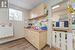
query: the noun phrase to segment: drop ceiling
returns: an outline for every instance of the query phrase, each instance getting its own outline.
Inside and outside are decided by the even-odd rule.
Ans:
[[[22,8],[27,9],[29,10],[33,8],[44,1],[47,1],[45,0],[9,0],[9,3]]]

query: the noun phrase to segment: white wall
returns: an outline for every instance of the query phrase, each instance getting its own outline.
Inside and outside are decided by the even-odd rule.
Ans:
[[[24,25],[25,27],[24,20],[27,19],[28,19],[29,15],[29,11],[22,8],[18,7],[14,5],[10,5],[10,8],[16,9],[22,11],[23,13],[23,21],[13,21],[14,29],[14,37],[7,38],[3,39],[0,39],[0,43],[2,43],[16,39],[21,38],[25,36]],[[10,22],[12,22],[11,20]]]
[[[6,24],[8,20],[8,8],[0,8],[0,24]]]
[[[16,9],[22,11],[23,13],[23,21],[15,21],[13,22],[14,26],[15,33],[17,33],[16,37],[17,36],[21,36],[20,37],[24,35],[23,32],[24,34],[24,20],[27,19],[28,19],[29,15],[29,11],[22,8],[18,7],[14,5],[11,5],[10,3],[10,8]]]

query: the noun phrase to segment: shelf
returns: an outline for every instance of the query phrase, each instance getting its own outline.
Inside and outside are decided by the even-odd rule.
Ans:
[[[65,28],[53,27],[53,30],[58,31],[68,31],[70,29],[67,27]]]
[[[44,14],[44,15],[39,16],[35,18],[29,19],[30,20],[34,20],[46,17],[48,14]]]

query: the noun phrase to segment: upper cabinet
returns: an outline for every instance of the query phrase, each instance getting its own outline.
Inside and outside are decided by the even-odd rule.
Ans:
[[[41,3],[41,4],[31,10],[30,15],[30,19],[33,18],[35,18],[41,16],[45,14],[47,14],[48,10],[47,8],[47,4],[45,3]]]

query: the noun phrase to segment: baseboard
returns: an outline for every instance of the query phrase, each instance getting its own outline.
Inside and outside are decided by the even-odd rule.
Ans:
[[[0,44],[4,44],[7,43],[18,40],[23,39],[25,38],[23,37],[19,38],[17,38],[11,39],[7,41],[0,42]]]

